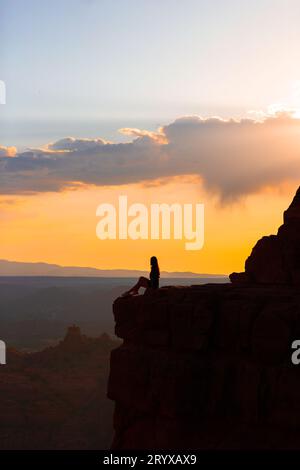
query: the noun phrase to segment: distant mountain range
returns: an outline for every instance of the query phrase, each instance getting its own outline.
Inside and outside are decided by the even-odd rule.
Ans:
[[[105,270],[88,267],[64,266],[40,262],[36,263],[29,263],[4,260],[0,260],[0,276],[35,276],[80,277],[122,277],[126,278],[131,277],[146,276],[150,275],[148,271],[117,269]],[[202,274],[191,272],[167,272],[163,271],[160,276],[167,278],[218,278],[227,277],[227,275],[221,274]]]

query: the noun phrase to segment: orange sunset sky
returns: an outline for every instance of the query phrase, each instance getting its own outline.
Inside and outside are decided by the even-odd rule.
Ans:
[[[216,197],[208,195],[201,188],[201,184],[189,178],[184,181],[177,177],[164,184],[158,183],[152,186],[134,185],[119,187],[96,188],[90,187],[74,191],[63,191],[59,193],[48,193],[24,197],[20,196],[1,199],[1,250],[3,259],[32,262],[42,261],[67,265],[90,266],[106,269],[120,268],[137,269],[148,269],[148,259],[154,252],[158,257],[163,270],[170,271],[190,271],[202,273],[229,273],[234,270],[242,270],[244,262],[256,240],[264,234],[275,233],[282,220],[282,212],[288,205],[297,185],[288,184],[279,189],[264,189],[255,194],[227,206],[222,206]],[[109,240],[101,241],[96,236],[96,220],[95,211],[98,203],[106,202],[117,203],[119,194],[128,194],[128,203],[138,201],[147,205],[153,201],[153,192],[155,192],[155,200],[161,202],[205,202],[205,247],[199,251],[185,251],[183,241],[166,240],[156,241]]]

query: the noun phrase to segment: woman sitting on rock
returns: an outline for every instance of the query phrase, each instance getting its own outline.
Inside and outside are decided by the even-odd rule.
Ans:
[[[150,280],[145,277],[140,277],[138,281],[129,291],[125,292],[122,296],[137,295],[140,287],[143,287],[147,289],[155,289],[159,288],[159,284],[160,272],[157,259],[155,256],[152,256],[150,260],[151,267],[150,276]]]

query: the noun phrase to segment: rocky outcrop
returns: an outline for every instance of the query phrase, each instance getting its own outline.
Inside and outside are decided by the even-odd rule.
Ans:
[[[251,254],[245,262],[245,273],[231,273],[230,278],[233,283],[284,284],[300,285],[300,188],[299,188],[290,206],[284,213],[284,223],[278,230],[277,235],[265,236],[259,240],[253,249]]]
[[[241,287],[225,284],[200,286],[163,288],[152,295],[117,300],[113,305],[116,322],[116,334],[124,340],[123,345],[112,352],[108,395],[115,403],[115,437],[113,446],[120,449],[149,448],[159,449],[190,448],[204,449],[211,448],[264,448],[300,445],[300,370],[291,363],[291,341],[300,337],[300,293],[289,287]]]
[[[119,449],[182,449],[300,448],[300,368],[291,363],[292,341],[300,338],[300,291],[297,285],[298,263],[297,259],[300,216],[298,191],[293,203],[285,213],[284,224],[279,230],[277,236],[266,237],[258,242],[246,264],[246,272],[232,277],[233,283],[184,287],[165,287],[146,295],[116,299],[113,306],[117,336],[123,339],[123,344],[112,352],[108,396],[115,402],[114,433],[113,447]]]

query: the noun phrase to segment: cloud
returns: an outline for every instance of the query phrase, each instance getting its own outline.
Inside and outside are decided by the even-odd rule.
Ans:
[[[219,118],[202,119],[198,117],[183,117],[162,129],[165,134],[171,148],[170,152],[177,163],[182,158],[187,162],[190,173],[201,175],[206,188],[218,192],[223,200],[236,198],[242,195],[252,193],[268,185],[277,185],[286,180],[300,179],[300,120],[294,118],[287,113],[279,113],[275,115],[267,117],[261,122],[249,119],[235,120],[223,120]]]
[[[77,139],[69,137],[48,145],[42,149],[32,149],[26,152],[15,154],[14,158],[9,158],[9,151],[4,147],[0,147],[0,194],[17,194],[47,191],[57,191],[83,184],[106,185],[116,185],[141,182],[150,182],[156,179],[184,175],[192,175],[199,176],[207,189],[218,193],[223,201],[230,200],[256,191],[267,185],[277,185],[284,181],[300,179],[300,120],[294,118],[288,113],[279,113],[260,122],[251,119],[233,120],[223,120],[219,118],[182,117],[154,132],[127,128],[121,130],[133,139],[126,143],[113,143],[98,139]]]
[[[3,157],[14,157],[16,155],[17,151],[18,150],[14,147],[9,147],[1,146],[0,144],[0,158]]]
[[[70,137],[68,137],[51,144],[48,144],[47,148],[51,150],[72,151],[82,151],[87,150],[94,149],[100,146],[101,147],[107,143],[102,139],[77,139]]]
[[[119,129],[119,132],[125,135],[136,137],[148,137],[153,140],[157,142],[162,144],[167,143],[165,136],[161,130],[157,132],[150,131],[137,129],[138,128],[123,128]]]

